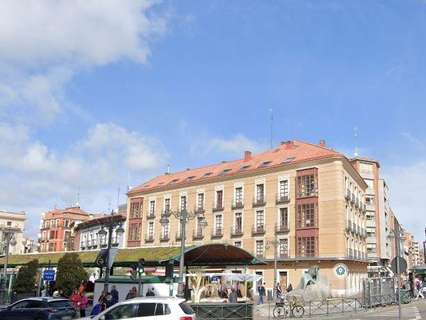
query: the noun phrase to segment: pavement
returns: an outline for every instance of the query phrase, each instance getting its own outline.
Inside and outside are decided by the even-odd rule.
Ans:
[[[318,316],[306,317],[302,319],[310,319],[349,320],[347,319],[356,320],[398,320],[398,307],[393,305],[391,306],[379,307],[365,311],[342,313]],[[426,299],[415,301],[408,304],[402,305],[402,315],[401,320],[419,320],[423,319],[426,320]],[[260,312],[259,308],[255,313],[254,320],[266,320],[273,319],[272,314],[272,309],[271,307],[270,318],[264,309]],[[266,308],[268,310],[267,305]]]

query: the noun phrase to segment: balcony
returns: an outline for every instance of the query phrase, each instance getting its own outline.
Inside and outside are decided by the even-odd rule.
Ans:
[[[221,202],[222,203],[217,203],[213,205],[213,212],[217,212],[225,210],[224,209],[223,203]]]
[[[349,251],[348,256],[349,258],[353,258],[353,250],[351,249],[347,250]]]
[[[233,226],[231,229],[231,237],[238,237],[243,236],[243,231],[241,226]]]
[[[154,238],[153,235],[149,235],[145,237],[145,243],[150,243],[154,242]]]
[[[147,215],[147,219],[155,219],[155,213],[153,212],[149,212]]]
[[[285,223],[281,224],[276,224],[275,228],[275,232],[278,234],[287,233],[290,231],[289,228],[288,224],[284,224]]]
[[[345,199],[348,201],[350,201],[351,197],[351,193],[350,190],[346,190]]]
[[[219,228],[218,228],[214,230],[211,236],[211,239],[219,239],[223,237],[223,229]]]
[[[289,258],[288,252],[282,252],[280,253],[279,251],[278,255],[278,259],[285,259]]]
[[[243,201],[239,200],[241,201],[234,201],[232,205],[232,209],[234,210],[236,209],[240,209],[244,208],[244,204]]]
[[[170,238],[168,234],[163,234],[162,236],[161,234],[160,241],[161,242],[166,242],[170,241]]]
[[[205,213],[205,210],[203,205],[200,205],[194,208],[194,212],[197,214],[201,214]]]
[[[252,232],[252,236],[260,235],[264,235],[265,233],[265,229],[264,225],[256,225],[254,226],[253,227]]]
[[[253,205],[252,206],[253,208],[258,207],[265,206],[266,202],[264,196],[260,196],[262,197],[255,198],[253,201]]]
[[[164,210],[162,215],[165,217],[170,217],[171,215],[171,210],[170,209],[166,209]]]
[[[198,230],[194,230],[193,233],[192,239],[195,241],[199,240],[203,240],[204,238],[204,234],[202,230],[200,229]]]
[[[277,205],[282,204],[288,203],[290,202],[290,198],[288,194],[277,194],[276,199],[276,203]]]
[[[351,232],[352,228],[352,222],[351,220],[347,220],[346,230],[347,232]]]

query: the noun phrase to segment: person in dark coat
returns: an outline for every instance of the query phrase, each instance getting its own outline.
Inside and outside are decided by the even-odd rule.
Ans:
[[[115,285],[113,285],[111,291],[111,305],[113,305],[119,302],[119,294],[118,290],[117,290]]]

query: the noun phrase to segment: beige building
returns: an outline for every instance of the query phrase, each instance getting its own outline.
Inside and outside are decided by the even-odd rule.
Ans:
[[[295,141],[287,141],[274,149],[255,155],[247,151],[242,159],[175,173],[161,175],[128,192],[128,226],[127,247],[180,245],[180,227],[178,221],[171,215],[169,224],[160,225],[160,217],[172,211],[186,210],[203,214],[208,224],[204,226],[195,219],[188,223],[186,240],[189,245],[218,242],[231,244],[241,247],[266,261],[269,265],[249,270],[263,276],[268,288],[273,287],[274,271],[274,248],[278,259],[277,279],[285,286],[291,284],[296,288],[305,271],[312,266],[318,266],[322,277],[329,285],[333,295],[358,293],[367,274],[366,225],[364,194],[367,185],[348,159],[340,153],[326,147],[323,140],[318,145]],[[336,263],[342,263],[348,267],[348,277],[342,277],[336,274]]]
[[[12,230],[14,234],[14,240],[10,246],[9,249],[10,254],[21,254],[25,253],[25,244],[26,240],[24,237],[24,230],[26,218],[25,212],[18,212],[0,211],[0,238],[2,241],[4,237],[3,235],[3,231],[8,230]],[[1,253],[4,254],[4,248],[1,248]]]

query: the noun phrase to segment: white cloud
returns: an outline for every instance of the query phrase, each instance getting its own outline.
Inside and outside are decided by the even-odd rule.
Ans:
[[[426,194],[426,161],[419,161],[419,162],[404,166],[394,166],[387,169],[384,175],[390,187],[391,192],[390,196],[391,206],[400,222],[408,231],[413,233],[416,239],[421,241],[424,237],[424,231],[425,225],[424,220],[425,214],[424,197],[422,196]]]
[[[75,202],[77,190],[80,190],[82,202],[87,208],[106,209],[109,201],[115,206],[112,195],[117,187],[127,184],[128,173],[138,173],[138,179],[162,166],[167,155],[160,143],[153,139],[111,123],[92,124],[86,136],[68,146],[53,147],[35,137],[40,126],[47,126],[58,120],[58,116],[76,115],[86,120],[92,118],[87,114],[85,106],[75,106],[67,97],[67,87],[77,73],[124,60],[129,60],[138,63],[146,63],[151,53],[150,46],[153,40],[165,32],[167,20],[165,13],[157,14],[157,0],[38,0],[5,0],[0,2],[0,184],[3,191],[0,195],[1,208],[12,210],[28,210],[30,217],[28,225],[33,236],[38,225],[40,208],[49,209],[55,204],[61,206]]]
[[[266,146],[259,142],[252,140],[248,138],[242,134],[237,134],[230,138],[214,137],[201,142],[195,144],[192,149],[192,153],[195,153],[205,155],[213,153],[222,154],[228,156],[237,158],[242,156],[243,152],[247,150],[254,152],[258,152],[266,148]]]
[[[20,1],[6,0],[0,2],[0,114],[3,118],[29,122],[32,125],[49,123],[63,110],[64,88],[76,73],[88,68],[105,65],[126,59],[139,63],[145,63],[150,54],[150,42],[165,31],[166,23],[164,16],[156,15],[153,10],[156,1],[144,0],[77,0],[73,1],[61,0],[42,0],[38,1],[26,0]]]
[[[159,170],[166,163],[167,155],[162,145],[153,139],[142,136],[138,133],[132,132],[114,124],[109,123],[97,125],[89,130],[88,135],[83,139],[60,153],[50,149],[40,141],[34,141],[27,129],[22,127],[0,126],[0,152],[2,156],[0,160],[0,187],[3,191],[0,195],[0,203],[6,208],[23,210],[28,208],[31,215],[31,221],[38,221],[39,215],[31,209],[44,206],[46,210],[51,208],[55,203],[59,205],[71,205],[75,201],[78,190],[84,195],[83,204],[88,208],[107,209],[108,203],[107,199],[111,200],[116,188],[120,185],[124,193],[128,173],[138,174],[139,176],[150,175]]]

